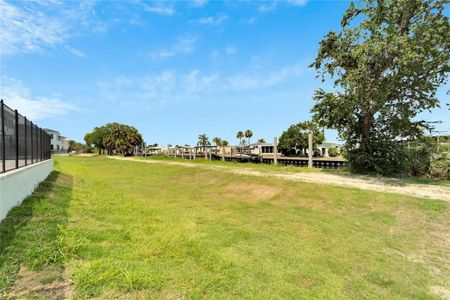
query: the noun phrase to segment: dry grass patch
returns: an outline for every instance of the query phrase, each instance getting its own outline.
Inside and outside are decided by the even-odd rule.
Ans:
[[[280,194],[283,190],[279,187],[266,185],[265,184],[242,182],[233,182],[228,184],[225,188],[227,198],[234,198],[236,197],[240,200],[244,201],[248,203],[255,204],[260,202],[269,200]]]
[[[50,267],[43,268],[38,271],[31,270],[25,266],[22,266],[13,285],[10,289],[9,297],[20,299],[28,299],[32,298],[45,299],[68,299],[72,297],[73,293],[73,288],[68,281],[60,268]]]

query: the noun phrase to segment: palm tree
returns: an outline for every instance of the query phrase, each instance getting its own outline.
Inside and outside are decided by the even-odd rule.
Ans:
[[[229,144],[230,143],[226,140],[222,140],[221,143],[222,146],[228,146]]]
[[[204,153],[206,153],[205,151],[205,147],[211,145],[211,142],[210,144],[209,139],[206,134],[202,134],[198,136],[198,141],[197,146],[201,146],[203,150]]]
[[[248,145],[250,145],[250,140],[253,135],[253,134],[252,130],[248,129],[249,130],[246,130],[244,135],[245,135],[246,138],[248,138]]]
[[[221,146],[222,141],[220,137],[215,137],[213,138],[213,142],[217,147]],[[215,150],[216,156],[218,153],[218,148],[216,148]]]
[[[216,146],[221,146],[222,141],[221,138],[217,137],[215,137],[214,136],[213,141]]]
[[[242,143],[242,138],[244,138],[244,133],[242,131],[238,131],[236,137],[237,138],[239,139],[239,145],[243,144]]]
[[[260,143],[266,143],[265,139],[264,138],[260,138],[260,140],[259,138],[257,142]]]

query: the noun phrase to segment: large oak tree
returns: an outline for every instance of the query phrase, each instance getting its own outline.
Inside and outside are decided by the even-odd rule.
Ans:
[[[450,43],[450,31],[449,20],[444,11],[447,0],[363,0],[358,7],[352,3],[344,15],[341,24],[342,28],[341,32],[329,32],[321,42],[316,59],[311,66],[315,68],[323,80],[332,80],[335,88],[331,93],[320,89],[315,92],[315,104],[312,109],[315,119],[321,126],[337,129],[341,138],[345,140],[351,165],[358,171],[392,172],[398,165],[401,145],[398,141],[420,137],[425,129],[429,129],[431,124],[417,118],[421,112],[440,106],[436,94],[437,88],[445,82],[449,71]]]

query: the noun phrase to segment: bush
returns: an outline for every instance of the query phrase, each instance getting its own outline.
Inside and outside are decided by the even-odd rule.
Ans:
[[[384,175],[403,174],[405,167],[405,156],[404,147],[396,141],[388,141],[380,139],[381,140],[374,140],[368,145],[366,149],[359,148],[349,149],[347,153],[350,166],[350,168],[353,172],[360,173],[370,173],[372,172]]]
[[[410,176],[416,176],[440,178],[449,178],[449,162],[448,153],[440,150],[436,141],[431,138],[424,138],[422,140],[410,143],[410,144],[406,151],[406,174]]]
[[[339,154],[338,149],[337,147],[333,147],[329,149],[328,148],[328,153],[330,157],[337,157]]]
[[[371,143],[367,149],[358,148],[349,150],[347,155],[351,170],[358,173],[366,173],[373,172],[384,175],[402,175],[422,177],[449,178],[449,154],[439,150],[436,142],[432,137],[428,137],[407,143],[381,140]]]

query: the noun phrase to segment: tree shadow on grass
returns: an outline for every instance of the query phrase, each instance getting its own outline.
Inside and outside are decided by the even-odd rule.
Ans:
[[[59,241],[62,229],[67,223],[68,217],[67,210],[72,197],[73,181],[72,176],[55,171],[53,171],[44,181],[40,183],[35,192],[24,200],[21,205],[14,207],[0,224],[0,296],[27,297],[44,296],[41,292],[47,290],[45,284],[53,284],[58,280],[62,280],[64,269],[63,259],[60,249]],[[47,283],[38,282],[45,276]],[[44,275],[35,273],[45,269]],[[51,276],[47,276],[49,269],[51,269]],[[32,280],[31,277],[39,277]],[[27,289],[32,293],[28,293]]]

